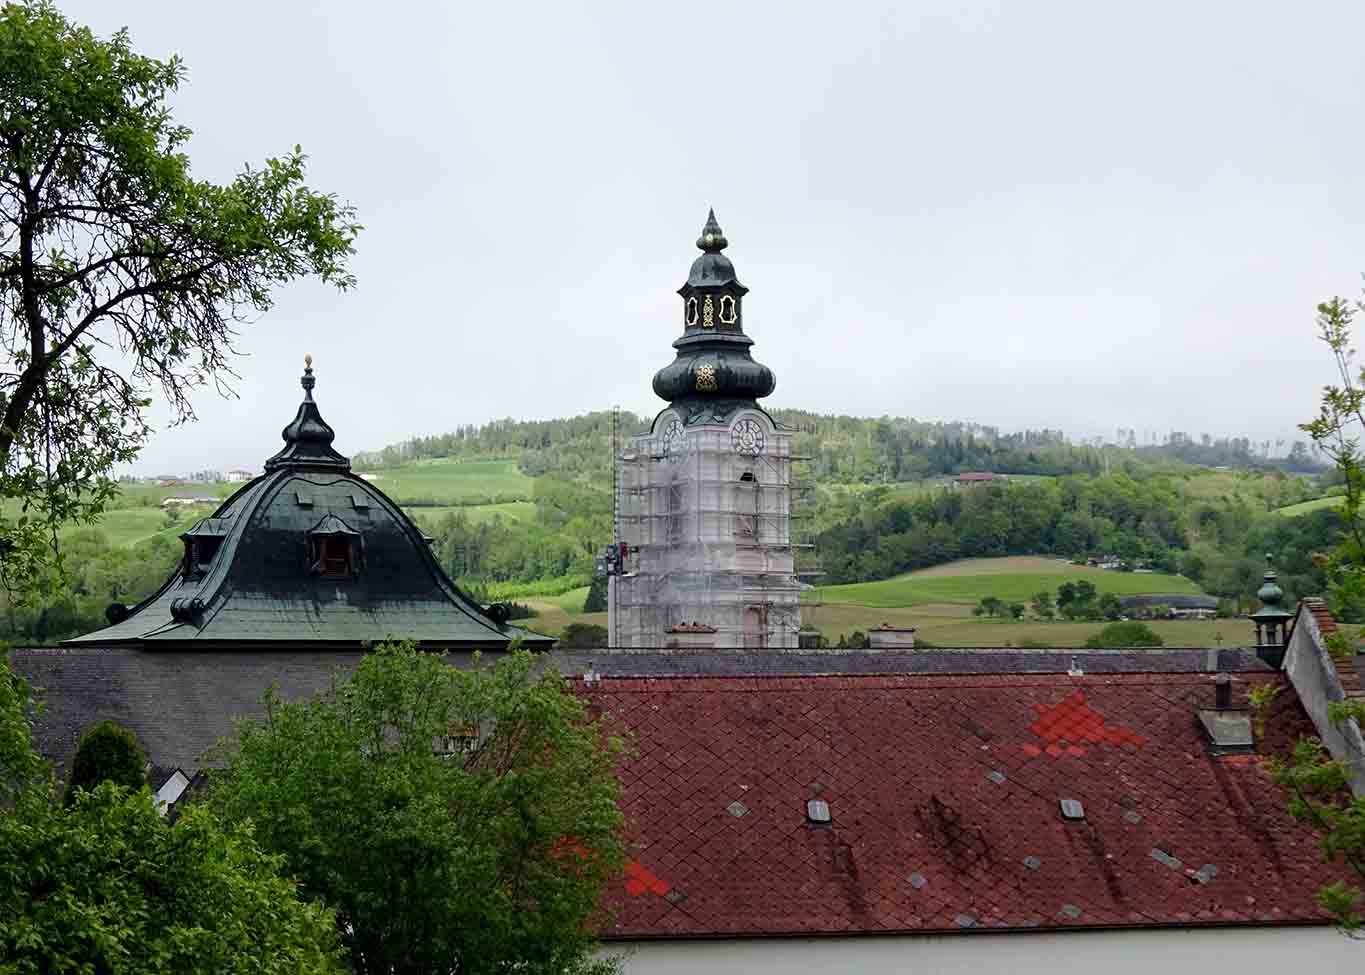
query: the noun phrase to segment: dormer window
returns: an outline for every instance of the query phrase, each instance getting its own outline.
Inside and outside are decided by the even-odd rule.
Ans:
[[[360,534],[352,529],[343,520],[329,513],[310,533],[311,543],[311,572],[325,579],[348,579],[356,576],[359,560]]]
[[[351,541],[343,537],[319,538],[317,563],[319,575],[325,578],[349,578],[352,574]]]
[[[184,533],[181,537],[185,547],[184,564],[184,573],[187,578],[199,578],[206,574],[223,544],[225,532],[224,518],[208,518],[198,523],[188,532]]]

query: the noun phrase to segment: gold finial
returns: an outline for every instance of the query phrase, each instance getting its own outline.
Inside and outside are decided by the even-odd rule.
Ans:
[[[311,354],[305,354],[304,360],[306,367],[311,367],[312,363],[312,358]]]

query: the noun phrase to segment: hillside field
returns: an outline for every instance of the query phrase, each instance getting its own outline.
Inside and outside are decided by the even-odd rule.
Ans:
[[[1343,500],[1342,496],[1327,496],[1276,509],[1277,514],[1287,517],[1295,517],[1319,510],[1341,506]]]
[[[851,604],[876,608],[902,608],[925,604],[957,604],[974,605],[986,596],[994,596],[1007,602],[1028,602],[1033,595],[1044,590],[1054,593],[1062,583],[1084,579],[1094,584],[1098,592],[1122,595],[1151,594],[1199,594],[1200,588],[1184,577],[1157,573],[1119,572],[1069,564],[1060,560],[1031,556],[1018,556],[996,559],[965,560],[874,582],[818,587],[815,600],[828,604]]]
[[[531,500],[534,480],[520,471],[515,460],[507,459],[448,460],[433,459],[417,461],[398,467],[385,469],[365,477],[400,504],[415,501],[449,505],[487,500],[502,502]]]
[[[920,637],[940,647],[1006,647],[1029,641],[1060,647],[1081,647],[1106,624],[1093,622],[991,620],[972,616],[972,607],[988,594],[1010,602],[1024,602],[1044,588],[1052,592],[1063,582],[1085,579],[1095,584],[1097,591],[1123,595],[1157,593],[1200,593],[1199,588],[1183,577],[1151,573],[1124,573],[1069,564],[1050,558],[1026,556],[960,561],[874,583],[821,587],[810,594],[815,602],[802,608],[803,622],[817,627],[831,642],[856,630],[865,631],[882,623],[916,628]],[[1243,619],[1155,621],[1150,624],[1169,646],[1244,645],[1252,639],[1251,625]],[[537,596],[519,600],[535,609],[539,616],[519,624],[555,636],[571,621],[606,625],[606,613],[582,614],[586,586],[555,596]]]

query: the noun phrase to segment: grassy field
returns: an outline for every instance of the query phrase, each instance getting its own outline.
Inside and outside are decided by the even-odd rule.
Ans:
[[[858,630],[864,632],[885,622],[896,626],[915,627],[919,638],[941,647],[1000,647],[1017,646],[1026,641],[1057,647],[1080,647],[1103,627],[1104,623],[1088,622],[989,620],[972,617],[967,607],[944,604],[897,608],[880,608],[846,604],[827,604],[804,607],[802,614],[803,623],[814,625],[833,643],[842,635]],[[1245,645],[1253,639],[1251,624],[1244,619],[1154,621],[1149,624],[1169,646],[1218,646]]]
[[[1100,593],[1111,592],[1120,595],[1156,593],[1200,593],[1199,587],[1184,577],[1152,573],[1126,573],[1073,565],[1057,560],[1039,557],[1022,556],[1000,559],[968,560],[911,573],[876,582],[819,587],[818,601],[829,604],[850,604],[878,608],[902,608],[925,604],[957,604],[974,605],[985,596],[994,596],[1008,602],[1027,602],[1033,594],[1046,590],[1053,593],[1064,582],[1084,579],[1092,582]]]
[[[477,523],[501,517],[516,521],[530,521],[534,519],[536,510],[534,503],[527,501],[516,501],[503,503],[467,506],[440,506],[404,507],[405,512],[416,521],[434,524],[446,515],[452,513],[461,513],[472,522]]]
[[[818,591],[819,602],[802,608],[803,622],[816,626],[832,642],[856,630],[865,631],[882,623],[915,628],[922,639],[943,647],[1008,647],[1028,641],[1059,647],[1081,647],[1105,625],[1098,622],[988,620],[973,616],[971,610],[981,597],[991,594],[1008,601],[1024,601],[1044,587],[1053,591],[1062,582],[1088,578],[1100,592],[1124,594],[1159,593],[1197,593],[1200,589],[1182,577],[1143,573],[1123,573],[1071,565],[1038,556],[959,561],[881,582],[825,587]],[[1246,620],[1224,619],[1203,621],[1157,621],[1150,624],[1169,646],[1233,646],[1247,643],[1253,635]],[[584,614],[580,611],[588,590],[584,587],[556,596],[538,596],[517,600],[531,606],[539,615],[527,625],[539,632],[556,635],[572,621],[606,625],[605,613]]]
[[[1340,506],[1343,500],[1342,496],[1329,496],[1299,503],[1276,509],[1276,513],[1286,517],[1295,517],[1322,509]]]
[[[456,461],[434,459],[376,472],[369,480],[400,504],[413,499],[449,504],[494,497],[505,499],[530,500],[532,493],[533,479],[519,471],[516,460],[476,460]]]

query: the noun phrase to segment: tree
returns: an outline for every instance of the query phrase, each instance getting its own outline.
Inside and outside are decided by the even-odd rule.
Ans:
[[[1066,612],[1076,599],[1076,584],[1072,582],[1064,582],[1057,587],[1056,604],[1058,611],[1066,615]]]
[[[608,577],[595,575],[589,586],[583,609],[584,613],[604,612],[608,611]]]
[[[1317,558],[1327,572],[1329,604],[1346,619],[1360,619],[1358,613],[1365,612],[1365,526],[1362,522],[1362,506],[1365,502],[1365,462],[1359,450],[1359,436],[1365,428],[1365,370],[1356,372],[1351,323],[1364,304],[1335,297],[1317,306],[1318,336],[1330,349],[1342,383],[1323,388],[1318,416],[1301,427],[1334,464],[1345,490],[1340,512],[1341,530],[1335,547]],[[1311,737],[1300,740],[1289,756],[1268,763],[1273,777],[1290,792],[1290,813],[1316,828],[1326,859],[1340,861],[1355,878],[1354,882],[1339,881],[1319,891],[1319,905],[1336,916],[1344,930],[1358,935],[1362,930],[1362,901],[1365,897],[1365,798],[1350,795],[1351,768],[1329,756],[1319,738]],[[1356,699],[1333,703],[1329,709],[1330,720],[1365,727],[1365,704]],[[1345,660],[1356,651],[1341,632],[1328,637],[1328,650],[1334,659]]]
[[[184,149],[191,132],[174,122],[167,102],[185,75],[180,60],[159,61],[132,52],[126,31],[103,40],[65,18],[48,0],[30,0],[0,7],[0,354],[7,364],[0,372],[0,499],[22,499],[22,505],[0,505],[0,580],[19,593],[47,579],[58,525],[74,520],[94,520],[117,489],[108,471],[134,458],[149,431],[144,412],[154,390],[165,397],[173,422],[193,417],[190,393],[198,385],[230,381],[235,328],[269,310],[276,285],[311,276],[345,289],[354,282],[345,265],[358,229],[352,207],[304,185],[304,157],[299,148],[220,185],[193,179]]]
[[[29,716],[32,707],[27,685],[0,659],[0,836],[0,953],[6,972],[92,972],[275,973],[344,973],[334,919],[327,907],[299,900],[295,884],[280,874],[281,859],[262,853],[247,830],[224,829],[209,808],[191,809],[172,826],[159,815],[145,786],[134,792],[108,781],[78,795],[71,805],[60,804],[51,768],[32,749]]]
[[[1015,602],[1009,604],[1008,609],[1012,617],[1017,620],[1022,619],[1026,610],[1026,606],[1022,603]]]
[[[977,615],[987,615],[993,618],[1003,615],[1007,610],[1006,605],[1000,598],[993,596],[985,596],[979,602],[978,607],[980,611]]]
[[[1123,612],[1122,604],[1118,596],[1112,593],[1105,593],[1099,597],[1097,607],[1098,611],[1105,619],[1113,621],[1119,619]]]
[[[252,821],[261,844],[281,854],[307,894],[333,906],[351,962],[360,973],[500,972],[553,973],[610,969],[593,961],[594,929],[602,887],[623,869],[622,817],[614,768],[622,749],[551,668],[536,676],[537,660],[520,651],[489,667],[463,671],[407,645],[384,645],[364,657],[351,677],[337,681],[330,694],[311,701],[285,702],[271,692],[263,720],[241,722],[213,796],[230,822]]]
[[[597,648],[604,648],[608,646],[609,634],[607,628],[600,625],[587,623],[575,622],[564,627],[560,634],[559,645],[564,648],[582,649]]]
[[[1039,619],[1048,620],[1052,619],[1055,614],[1052,596],[1049,591],[1042,591],[1031,597],[1031,605],[1034,613]]]
[[[110,721],[104,721],[93,727],[82,736],[72,761],[72,769],[67,785],[67,802],[73,802],[79,790],[93,790],[99,783],[108,781],[134,792],[146,784],[144,772],[145,758],[141,746],[132,732]]]
[[[1146,647],[1164,647],[1164,640],[1146,624],[1138,621],[1123,621],[1111,623],[1102,628],[1099,633],[1087,640],[1086,647],[1092,649]]]

